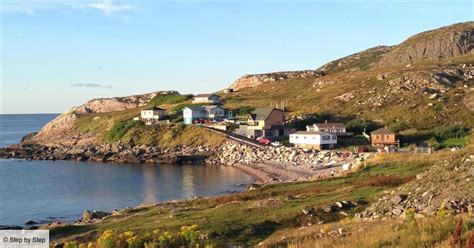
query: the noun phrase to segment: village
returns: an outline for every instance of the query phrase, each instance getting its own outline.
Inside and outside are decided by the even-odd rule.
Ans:
[[[379,128],[369,133],[364,129],[358,133],[351,132],[343,122],[333,122],[327,119],[325,121],[309,123],[302,131],[285,118],[285,107],[270,107],[254,109],[245,115],[234,116],[233,112],[222,107],[223,101],[217,94],[197,94],[192,99],[192,105],[184,107],[181,111],[182,121],[186,125],[196,125],[224,135],[231,140],[219,148],[218,155],[208,159],[207,164],[213,164],[238,165],[241,169],[248,170],[253,174],[263,172],[267,175],[272,175],[280,180],[300,180],[301,178],[312,179],[323,177],[340,175],[342,171],[347,171],[361,165],[363,161],[371,158],[377,153],[413,152],[400,148],[400,142],[397,138],[397,134],[386,127]],[[157,106],[141,110],[141,116],[134,118],[148,125],[158,125],[162,123],[169,123],[166,109]],[[433,151],[429,148],[416,148],[414,152],[429,153]],[[268,176],[261,181],[269,181]]]
[[[265,145],[277,147],[282,146],[290,146],[307,150],[328,150],[340,148],[338,145],[338,139],[346,139],[356,135],[363,135],[367,140],[367,146],[354,147],[356,152],[361,152],[376,151],[380,153],[391,153],[398,152],[400,147],[400,141],[396,139],[396,133],[385,127],[380,128],[368,134],[364,130],[359,134],[347,131],[346,125],[341,122],[330,122],[327,120],[321,123],[314,123],[307,125],[305,130],[297,130],[285,118],[285,112],[284,108],[271,107],[261,108],[256,108],[248,114],[239,118],[233,115],[233,112],[222,107],[223,101],[217,94],[198,94],[193,97],[192,105],[185,107],[181,110],[184,125],[199,125],[211,129],[220,130],[232,135],[260,145]],[[141,116],[133,119],[139,120],[146,125],[154,125],[162,123],[169,123],[167,110],[158,106],[155,106],[141,111]]]

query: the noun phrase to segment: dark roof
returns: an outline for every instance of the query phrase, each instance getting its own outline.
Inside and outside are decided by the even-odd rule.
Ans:
[[[194,111],[201,111],[206,109],[202,106],[189,106],[182,109],[188,108]]]
[[[250,117],[254,120],[266,120],[269,115],[270,115],[273,110],[281,111],[283,111],[275,108],[256,108],[250,115]]]
[[[225,110],[223,108],[217,105],[210,105],[206,106],[202,106],[204,109],[209,110],[216,108],[221,108],[219,109]]]
[[[198,94],[194,96],[197,97],[205,97],[215,96],[219,97],[217,95],[213,94]]]
[[[344,128],[346,127],[345,124],[341,123],[330,123],[324,122],[326,123],[316,123],[312,125],[319,127],[320,128]]]
[[[143,109],[146,110],[161,110],[165,111],[165,109],[158,107],[155,106],[149,109]]]
[[[385,127],[386,128],[381,128],[376,130],[370,133],[373,134],[395,134],[395,133],[391,131]]]
[[[310,131],[298,131],[294,133],[291,134],[299,134],[314,135],[329,134],[331,134],[326,132]]]

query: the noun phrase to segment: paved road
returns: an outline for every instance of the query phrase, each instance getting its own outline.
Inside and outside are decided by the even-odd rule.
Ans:
[[[225,131],[206,126],[201,126],[204,128],[212,132],[224,135],[228,138],[238,142],[242,144],[248,145],[259,148],[263,148],[264,146],[255,140],[251,139],[250,139],[246,137],[231,133],[229,133]]]

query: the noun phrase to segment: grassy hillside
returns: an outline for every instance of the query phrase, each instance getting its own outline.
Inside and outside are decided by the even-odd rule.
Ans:
[[[134,121],[133,118],[140,115],[140,111],[146,107],[110,113],[104,113],[86,114],[78,116],[74,126],[74,130],[76,134],[86,133],[89,135],[95,135],[95,142],[100,143],[107,143],[120,141],[137,145],[151,145],[163,148],[170,148],[188,145],[193,146],[199,146],[216,147],[222,144],[226,140],[223,136],[205,130],[196,126],[186,126],[182,124],[180,118],[172,119],[169,124],[165,123],[159,125],[147,126],[139,121]],[[153,105],[157,102],[163,103],[159,106],[165,106],[170,107],[188,102],[188,97],[178,95],[165,98],[172,99],[173,104],[156,99],[149,105]],[[182,99],[178,101],[174,100]]]
[[[462,79],[452,78],[452,84],[447,86],[432,79],[441,70],[438,66],[429,64],[420,64],[405,68],[395,67],[389,68],[350,72],[334,70],[334,72],[321,77],[276,81],[261,87],[246,88],[234,93],[220,95],[225,99],[225,108],[236,109],[244,107],[264,107],[285,101],[289,115],[330,113],[334,118],[351,118],[358,117],[377,122],[381,125],[390,125],[394,123],[403,121],[418,129],[429,129],[441,124],[458,124],[468,127],[474,127],[474,109],[467,107],[472,101],[474,93],[471,89],[474,85],[474,80],[463,81]],[[474,61],[474,54],[454,60],[446,61],[445,70],[457,70],[458,66],[466,61]],[[433,94],[431,88],[442,88],[443,88],[436,98],[429,98]],[[347,98],[343,100],[345,93]]]

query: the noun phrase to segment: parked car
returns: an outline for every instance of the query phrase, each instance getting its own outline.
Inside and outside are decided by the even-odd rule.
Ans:
[[[271,143],[271,140],[267,138],[261,138],[256,140],[258,141],[258,142],[262,144],[267,145]]]
[[[368,148],[364,146],[360,146],[358,147],[357,148],[357,152],[359,153],[368,152]]]
[[[277,147],[281,146],[281,142],[277,141],[273,141],[272,143],[271,141],[271,145],[275,147]]]

